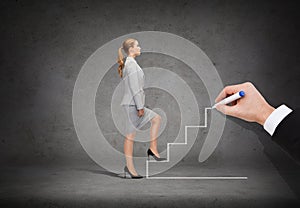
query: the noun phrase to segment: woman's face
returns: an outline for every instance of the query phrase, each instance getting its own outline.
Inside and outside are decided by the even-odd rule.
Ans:
[[[129,49],[130,55],[137,56],[139,56],[141,53],[141,49],[137,40],[136,42],[135,40],[134,45],[134,46]]]

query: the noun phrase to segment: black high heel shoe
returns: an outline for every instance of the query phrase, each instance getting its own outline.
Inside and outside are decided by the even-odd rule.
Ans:
[[[147,153],[148,157],[148,161],[149,159],[149,155],[150,155],[157,161],[164,161],[168,159],[164,158],[161,158],[156,156],[151,150],[152,149],[148,149]]]
[[[129,170],[127,166],[125,166],[124,169],[124,178],[127,178],[126,175],[127,172],[129,174],[131,179],[140,179],[144,177],[140,175],[136,175],[136,176],[132,174]]]

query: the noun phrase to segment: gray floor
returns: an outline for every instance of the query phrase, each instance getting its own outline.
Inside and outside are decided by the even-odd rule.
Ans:
[[[137,180],[123,179],[119,175],[106,171],[97,165],[92,164],[84,166],[52,166],[2,167],[1,170],[1,207],[161,207],[181,207],[185,206],[190,207],[285,207],[296,207],[298,202],[297,198],[278,174],[276,170],[269,168],[251,170],[247,169],[231,169],[226,171],[227,176],[242,174],[248,176],[247,180],[154,180],[145,179]],[[186,164],[180,164],[159,176],[196,176],[208,174],[211,172],[218,173],[224,173],[224,168],[220,169],[202,168],[198,166]]]

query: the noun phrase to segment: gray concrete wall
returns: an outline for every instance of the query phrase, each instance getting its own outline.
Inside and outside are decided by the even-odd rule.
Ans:
[[[68,1],[1,1],[0,6],[1,26],[0,86],[1,94],[1,130],[0,136],[1,164],[75,164],[92,162],[79,143],[72,121],[72,93],[77,76],[83,64],[93,52],[107,42],[119,36],[134,32],[151,30],[169,32],[188,39],[202,49],[213,62],[224,84],[228,85],[248,81],[252,81],[272,105],[277,106],[284,102],[291,107],[297,107],[300,100],[299,91],[300,87],[299,52],[299,16],[296,4],[292,2],[230,1]],[[261,157],[256,154],[263,152],[264,147],[255,133],[262,129],[254,124],[245,128],[243,122],[232,120],[227,122],[221,144],[210,159],[216,164],[242,165],[247,160],[253,168]],[[98,90],[96,101],[97,118],[101,129],[107,132],[107,139],[117,150],[122,151],[122,136],[113,137],[109,132],[116,132],[109,114],[108,104],[110,96],[119,80],[115,64],[106,75]],[[144,54],[137,59],[142,67],[156,66],[171,69],[187,81],[198,99],[204,101],[204,105],[210,105],[207,92],[200,80],[196,78],[191,70],[174,58],[155,54]],[[147,106],[164,108],[168,112],[167,106],[173,98],[164,92],[147,88],[146,93]],[[167,141],[175,135],[179,124],[178,115],[169,112],[168,116],[175,122],[169,123],[160,141],[159,148],[164,150]],[[184,160],[188,162],[197,162],[202,140],[198,139],[195,145]],[[135,155],[145,154],[147,144],[135,144]],[[198,138],[202,138],[206,131],[201,131]],[[232,162],[236,155],[241,156],[239,160]],[[240,145],[238,151],[235,144],[240,141]],[[158,101],[157,96],[166,98]],[[173,105],[174,110],[179,106]]]

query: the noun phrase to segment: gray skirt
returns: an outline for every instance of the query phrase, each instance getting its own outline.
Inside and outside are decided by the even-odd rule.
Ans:
[[[134,132],[142,127],[150,121],[151,121],[151,119],[157,115],[158,115],[157,113],[148,108],[144,107],[144,115],[140,117],[138,115],[138,110],[136,109],[136,105],[124,105],[122,106],[126,114],[126,134],[129,134]]]

